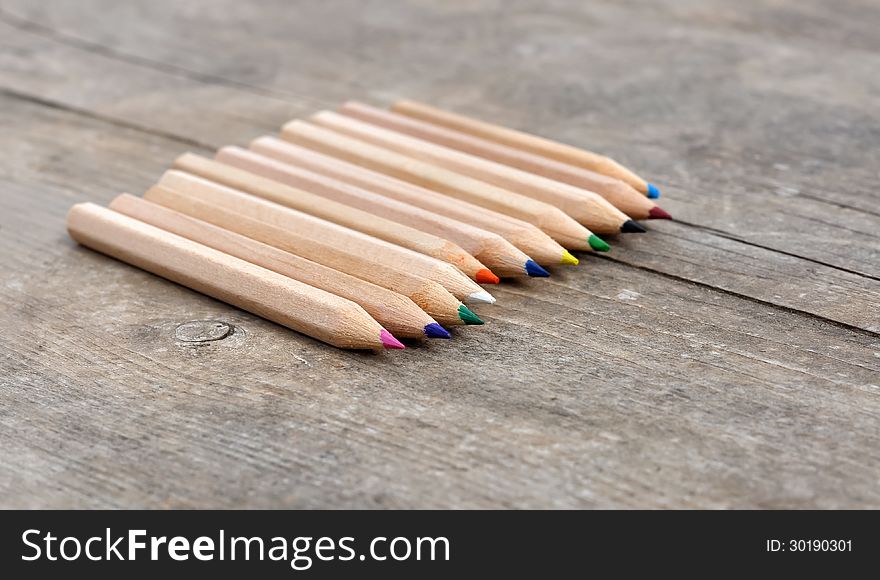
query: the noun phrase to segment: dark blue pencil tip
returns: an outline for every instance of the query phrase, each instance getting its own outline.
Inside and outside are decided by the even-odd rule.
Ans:
[[[651,199],[655,199],[660,197],[660,190],[655,185],[648,183],[647,186],[647,197]]]
[[[432,338],[437,338],[450,339],[451,337],[450,333],[437,323],[429,323],[424,328],[424,332],[427,337]]]
[[[534,277],[548,277],[550,276],[549,272],[548,272],[535,262],[530,259],[525,262],[525,269],[528,275]]]

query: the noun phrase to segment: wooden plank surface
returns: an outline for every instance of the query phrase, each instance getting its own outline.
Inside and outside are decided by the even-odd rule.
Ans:
[[[880,262],[877,121],[880,9],[870,3],[755,2],[732,8],[720,2],[524,3],[316,3],[289,8],[282,2],[116,3],[100,0],[77,3],[4,1],[0,10],[0,223],[2,283],[0,287],[0,505],[29,507],[631,507],[876,507],[880,393]],[[181,153],[248,141],[290,119],[353,98],[381,103],[397,97],[415,98],[608,152],[662,186],[662,205],[680,220],[651,226],[651,234],[621,238],[606,260],[588,256],[583,267],[492,289],[500,305],[478,311],[490,324],[457,332],[457,339],[386,356],[341,352],[81,248],[66,238],[63,215],[76,201],[106,202],[121,191],[139,194]],[[236,329],[222,340],[200,343],[181,341],[176,327],[192,320],[220,320]]]

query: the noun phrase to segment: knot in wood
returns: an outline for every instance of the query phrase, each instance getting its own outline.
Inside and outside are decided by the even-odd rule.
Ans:
[[[198,320],[184,323],[178,326],[175,331],[175,335],[176,339],[184,342],[199,343],[221,340],[229,336],[233,329],[233,326],[222,321],[210,320]]]

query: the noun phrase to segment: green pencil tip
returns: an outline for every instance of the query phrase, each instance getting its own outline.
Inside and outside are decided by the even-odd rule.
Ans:
[[[594,251],[605,252],[609,251],[611,249],[610,245],[600,238],[594,234],[591,234],[588,239],[588,242],[590,246]]]
[[[485,323],[475,314],[464,305],[462,303],[458,309],[459,318],[467,325],[481,325]]]

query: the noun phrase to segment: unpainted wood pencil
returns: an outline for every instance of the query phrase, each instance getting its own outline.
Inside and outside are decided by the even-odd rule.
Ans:
[[[306,237],[339,245],[368,258],[437,282],[462,301],[480,303],[495,303],[493,297],[451,264],[325,220],[243,192],[179,170],[168,170],[160,179],[159,184],[176,191],[225,207],[267,223],[290,229]]]
[[[481,277],[490,279],[496,277],[477,259],[453,242],[419,230],[308,192],[202,156],[188,153],[180,156],[174,161],[174,167],[201,177],[350,228],[452,264],[473,279]]]
[[[318,124],[363,139],[399,152],[408,151],[411,156],[544,202],[558,207],[594,233],[619,234],[630,218],[598,194],[506,165],[435,143],[430,136],[450,130],[415,119],[353,101],[349,101],[338,109],[343,116],[321,113],[309,119]],[[590,238],[592,250],[605,251],[608,247],[603,240]],[[386,131],[377,133],[370,126],[380,127]],[[358,120],[349,121],[346,117]]]
[[[288,208],[277,216],[272,215],[278,225],[257,219],[265,216],[247,204],[243,207],[239,206],[235,198],[227,198],[220,194],[210,202],[157,184],[145,192],[145,198],[149,201],[194,218],[356,277],[401,294],[410,299],[436,321],[444,325],[482,324],[481,320],[440,284],[406,271],[396,269],[379,260],[368,258],[350,247],[342,248],[295,233],[301,231],[300,222],[294,219],[284,219]]]
[[[650,198],[658,198],[660,193],[657,187],[647,182],[632,171],[609,157],[532,134],[493,124],[410,100],[400,100],[393,104],[391,109],[396,112],[511,147],[540,155],[609,176],[623,181]]]
[[[129,194],[121,194],[110,202],[110,209],[214,249],[347,299],[358,304],[379,323],[397,337],[420,338],[451,338],[450,334],[410,299],[393,291],[242,235]]]
[[[590,232],[558,208],[495,186],[389,150],[300,120],[294,120],[283,126],[282,137],[287,140],[328,153],[349,161],[428,188],[535,224],[563,246],[574,249],[589,249],[588,239]]]
[[[603,197],[632,219],[671,219],[671,216],[649,199],[621,180],[522,150],[450,129],[440,131],[433,131],[421,137],[436,143],[558,181],[595,192]]]
[[[363,188],[386,197],[410,204],[498,234],[542,265],[577,264],[577,259],[535,225],[464,201],[452,199],[447,196],[314,150],[269,136],[264,136],[253,141],[249,146],[251,150],[287,163],[305,168]]]
[[[433,234],[456,243],[490,268],[492,272],[477,272],[476,280],[481,283],[499,283],[493,272],[501,276],[527,276],[529,257],[498,235],[449,218],[366,190],[302,168],[239,147],[229,146],[219,150],[214,159],[218,161],[315,194]]]
[[[67,217],[67,226],[72,239],[83,245],[222,301],[337,347],[355,349],[405,348],[363,309],[352,301],[329,293],[103,207],[90,203],[73,205]]]

